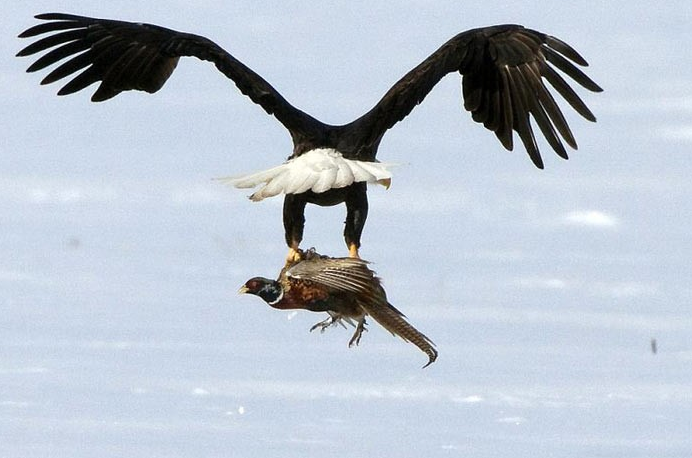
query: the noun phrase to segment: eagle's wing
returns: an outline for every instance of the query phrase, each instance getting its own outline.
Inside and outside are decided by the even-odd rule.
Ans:
[[[533,118],[550,145],[562,158],[568,158],[561,139],[576,150],[577,144],[561,111],[544,82],[548,82],[586,120],[595,121],[595,116],[553,66],[588,90],[596,92],[603,91],[599,86],[574,65],[587,66],[587,62],[570,46],[557,38],[517,25],[499,25],[467,31],[452,38],[395,84],[370,111],[350,125],[364,140],[364,145],[376,145],[387,130],[408,115],[444,76],[454,71],[462,74],[462,89],[465,109],[471,112],[474,120],[494,132],[504,147],[510,151],[513,147],[513,131],[517,132],[534,164],[539,168],[543,166],[529,117]]]
[[[270,114],[274,115],[293,134],[307,129],[315,122],[313,118],[289,104],[273,87],[257,74],[209,39],[195,35],[176,31],[154,25],[85,17],[58,13],[36,15],[37,19],[46,21],[24,31],[18,37],[25,38],[46,35],[23,49],[16,55],[25,56],[47,51],[26,70],[33,72],[63,61],[42,80],[41,84],[48,84],[82,71],[59,90],[58,95],[66,95],[79,91],[96,82],[101,82],[91,101],[103,101],[109,99],[123,91],[139,90],[151,93],[158,91],[172,74],[180,57],[191,56],[214,63],[218,70],[235,82],[240,91]]]

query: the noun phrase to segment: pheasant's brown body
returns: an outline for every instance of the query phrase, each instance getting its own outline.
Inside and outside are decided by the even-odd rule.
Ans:
[[[429,360],[426,366],[435,361],[438,354],[431,340],[412,326],[401,312],[389,303],[385,292],[379,279],[372,270],[368,268],[367,262],[356,258],[333,258],[320,255],[313,250],[300,253],[300,259],[286,264],[276,281],[255,277],[247,282],[240,291],[256,294],[261,297],[271,306],[278,309],[303,309],[318,312],[327,312],[331,317],[313,326],[312,330],[320,328],[323,332],[329,326],[345,321],[356,326],[356,331],[350,341],[350,345],[359,343],[362,333],[365,329],[365,317],[370,316],[383,327],[392,333],[415,345],[429,356]]]

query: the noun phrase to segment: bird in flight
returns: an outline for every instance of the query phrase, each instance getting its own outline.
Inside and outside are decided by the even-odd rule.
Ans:
[[[552,36],[517,25],[498,25],[468,30],[453,37],[395,83],[369,111],[351,122],[341,125],[326,124],[295,107],[264,79],[215,43],[205,37],[176,31],[155,25],[85,17],[59,13],[36,15],[43,21],[20,34],[22,38],[43,36],[16,54],[21,57],[44,52],[26,71],[33,72],[61,62],[40,83],[47,84],[69,77],[69,81],[58,91],[59,95],[72,94],[100,81],[90,100],[97,102],[109,99],[124,91],[137,90],[153,93],[161,88],[174,71],[180,57],[190,56],[213,63],[219,71],[232,80],[241,92],[273,116],[288,130],[293,142],[293,151],[285,162],[268,170],[228,179],[228,183],[240,188],[259,188],[250,197],[254,201],[284,193],[283,218],[289,262],[297,257],[305,225],[305,208],[308,203],[324,206],[346,203],[344,238],[351,257],[358,257],[362,233],[368,212],[367,183],[378,183],[388,186],[391,181],[390,164],[379,162],[376,157],[382,136],[411,112],[443,77],[450,73],[461,74],[463,104],[474,120],[493,132],[508,151],[513,149],[515,131],[535,166],[544,168],[534,132],[534,122],[550,146],[560,157],[568,159],[564,143],[576,150],[577,143],[565,118],[546,82],[580,115],[591,122],[595,116],[563,77],[568,77],[589,91],[600,92],[601,88],[577,67],[588,65],[583,57],[568,44]]]
[[[401,312],[388,302],[386,294],[379,279],[369,267],[367,261],[352,257],[334,258],[320,255],[313,250],[303,251],[299,250],[299,260],[287,263],[276,280],[260,277],[251,278],[238,291],[259,296],[273,308],[285,310],[294,309],[303,309],[315,312],[325,312],[330,315],[327,319],[314,325],[311,330],[319,329],[323,331],[327,328],[336,324],[345,322],[354,325],[356,329],[348,345],[358,345],[366,324],[366,316],[370,316],[388,331],[415,345],[428,356],[429,360],[425,367],[436,360],[438,353],[432,341],[412,326]]]

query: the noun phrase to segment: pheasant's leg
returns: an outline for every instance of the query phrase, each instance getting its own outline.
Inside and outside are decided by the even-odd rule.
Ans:
[[[360,340],[363,332],[368,330],[365,327],[366,323],[364,315],[359,321],[356,327],[356,329],[350,341],[349,342],[349,347],[351,347],[355,344],[356,346],[359,345]]]
[[[337,315],[330,315],[328,318],[322,321],[317,323],[310,328],[310,333],[316,329],[319,329],[322,334],[327,328],[336,324],[340,322],[340,317]]]

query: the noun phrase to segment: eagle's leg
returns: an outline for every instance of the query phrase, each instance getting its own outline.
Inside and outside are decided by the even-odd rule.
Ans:
[[[289,249],[286,261],[287,264],[292,264],[300,260],[299,245],[302,240],[305,222],[304,212],[307,201],[299,194],[285,194],[283,210],[283,220],[285,232],[285,239]]]
[[[356,346],[359,345],[360,340],[363,332],[368,330],[365,327],[366,323],[365,316],[359,319],[356,329],[352,337],[349,342],[349,347],[351,347],[355,344]]]
[[[367,216],[368,211],[367,190],[367,183],[363,182],[359,182],[350,186],[345,201],[347,211],[347,215],[345,223],[344,235],[345,241],[349,249],[349,256],[353,258],[359,258],[358,250],[361,244],[360,240]]]

